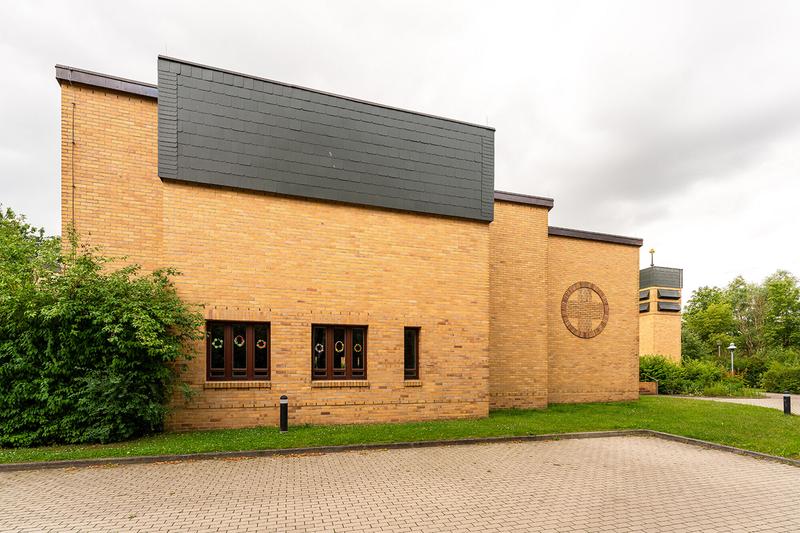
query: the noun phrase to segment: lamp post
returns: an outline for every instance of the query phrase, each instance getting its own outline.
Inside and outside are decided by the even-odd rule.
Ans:
[[[736,347],[735,345],[732,341],[728,347],[729,352],[730,350],[731,363],[730,370],[731,374],[734,374],[734,354]]]

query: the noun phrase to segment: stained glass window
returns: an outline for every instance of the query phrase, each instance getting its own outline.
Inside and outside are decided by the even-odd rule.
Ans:
[[[270,373],[270,328],[269,323],[256,323],[209,321],[207,325],[207,378],[211,380],[268,380]]]
[[[269,375],[269,326],[265,324],[260,324],[253,327],[254,337],[254,356],[253,360],[254,376],[256,378]]]
[[[207,335],[209,347],[209,375],[216,377],[224,377],[225,369],[225,354],[224,356],[225,346],[224,340],[225,334],[225,327],[219,324],[213,324],[208,328]]]
[[[313,376],[316,378],[324,378],[327,374],[326,328],[317,326],[313,328],[312,337],[312,356]]]
[[[335,379],[366,379],[366,326],[330,326],[314,325],[312,329],[312,378],[316,380]]]

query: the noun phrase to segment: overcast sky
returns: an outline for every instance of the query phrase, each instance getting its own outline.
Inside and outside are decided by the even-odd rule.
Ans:
[[[139,2],[4,2],[0,8],[0,56],[4,70],[0,83],[0,201],[54,234],[60,231],[59,93],[53,66],[59,63],[153,83],[157,81],[156,60],[158,53],[345,95],[496,127],[496,189],[553,197],[552,225],[643,237],[642,266],[649,264],[648,248],[656,247],[656,264],[685,268],[686,288],[725,283],[738,273],[756,281],[780,267],[800,275],[800,1],[591,1],[509,2],[357,1]]]

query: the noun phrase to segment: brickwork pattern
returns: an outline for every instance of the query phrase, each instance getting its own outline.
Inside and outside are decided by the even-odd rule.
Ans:
[[[567,289],[562,299],[561,308],[561,313],[565,326],[575,335],[582,338],[591,338],[600,335],[608,321],[608,302],[600,288],[589,282],[577,282]]]
[[[596,439],[477,445],[282,457],[34,471],[0,474],[0,531],[287,531],[415,531],[579,531],[792,532],[800,530],[800,508],[798,501],[799,468],[653,438],[616,437]]]
[[[104,254],[117,257],[132,254],[147,270],[161,266],[162,246],[162,207],[161,182],[157,175],[157,150],[155,139],[157,132],[157,107],[152,99],[65,83],[61,84],[61,198],[62,227],[66,235],[73,222],[77,231],[84,241],[101,247]]]
[[[277,425],[279,396],[289,395],[291,423],[348,423],[484,416],[488,413],[489,231],[487,223],[286,197],[158,179],[157,171],[156,104],[154,100],[64,84],[62,110],[64,213],[72,213],[72,101],[76,102],[74,120],[77,229],[85,241],[150,268],[169,265],[184,273],[177,279],[178,291],[185,300],[205,304],[206,319],[269,321],[271,325],[272,374],[270,384],[207,385],[205,379],[204,342],[199,342],[185,378],[197,393],[188,403],[176,394],[169,429]],[[314,324],[368,324],[368,382],[328,388],[312,387],[310,334]],[[406,388],[403,377],[403,326],[420,326],[420,380]]]
[[[638,398],[638,247],[554,236],[550,236],[548,250],[548,301],[547,318],[549,326],[548,345],[549,352],[548,385],[550,403],[629,400]],[[593,338],[581,338],[576,336],[565,326],[561,313],[562,298],[571,286],[580,281],[589,282],[601,288],[608,302],[608,321],[603,331]]]
[[[183,273],[176,283],[185,300],[203,304],[206,319],[271,322],[271,380],[266,383],[206,383],[204,345],[199,342],[185,378],[197,393],[189,402],[176,394],[169,430],[276,425],[279,396],[289,395],[291,423],[391,422],[424,419],[485,416],[491,407],[545,407],[549,401],[623,400],[636,397],[637,320],[635,295],[637,248],[548,236],[548,210],[541,207],[498,201],[493,224],[160,179],[158,175],[157,105],[154,99],[62,82],[62,213],[65,231],[73,217],[82,241],[148,269],[171,265]],[[310,381],[311,324],[368,324],[367,380],[326,386]],[[570,334],[560,319],[560,298],[571,284],[581,280],[596,282],[607,294],[612,315],[605,330],[588,344]],[[420,327],[420,380],[403,380],[403,327]]]
[[[515,407],[543,408],[547,406],[547,376],[548,370],[547,341],[547,295],[546,286],[547,266],[548,212],[546,208],[496,201],[494,222],[490,226],[490,392],[491,406],[496,408]]]

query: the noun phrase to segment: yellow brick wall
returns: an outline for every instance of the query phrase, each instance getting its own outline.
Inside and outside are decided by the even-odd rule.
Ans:
[[[495,202],[495,217],[490,227],[490,366],[490,403],[493,408],[522,407],[542,408],[547,406],[547,299],[546,284],[547,268],[548,210],[544,208],[500,201]]]
[[[675,362],[681,362],[681,313],[657,311],[657,288],[649,288],[650,294],[650,311],[640,314],[639,319],[640,334],[639,355],[662,355]],[[662,300],[667,301],[680,303],[680,300]]]
[[[548,250],[548,299],[549,351],[548,386],[550,403],[630,400],[638,398],[638,287],[639,247],[562,237],[550,236]],[[604,330],[594,338],[586,339],[575,336],[564,325],[561,314],[561,299],[570,286],[579,281],[591,282],[603,291],[609,303],[609,320]]]
[[[204,304],[205,318],[271,322],[272,375],[269,383],[230,385],[205,382],[205,343],[199,342],[185,378],[197,393],[189,402],[176,395],[170,429],[254,426],[277,423],[278,397],[289,395],[291,423],[343,423],[485,416],[491,407],[543,407],[552,402],[635,399],[638,389],[638,248],[547,235],[548,209],[498,201],[493,224],[161,180],[157,174],[157,107],[156,100],[62,82],[62,218],[65,232],[73,219],[83,242],[103,247],[103,252],[142,264],[145,269],[171,265],[184,273],[176,282],[183,299]],[[326,388],[310,379],[310,329],[314,323],[368,325],[367,382]],[[608,295],[612,317],[602,335],[589,340],[575,338],[561,323],[560,300],[568,285],[581,280],[594,282]],[[420,380],[406,383],[403,378],[403,326],[420,326]]]
[[[249,423],[253,403],[274,405],[281,394],[288,394],[292,407],[303,406],[295,415],[298,421],[317,423],[323,422],[392,421],[425,418],[487,415],[488,403],[488,225],[483,223],[179,183],[169,183],[164,188],[164,255],[185,274],[179,285],[185,298],[209,303],[209,318],[232,319],[260,318],[271,322],[273,363],[271,391],[206,390],[191,403],[192,411],[177,414],[196,428],[207,416],[216,426],[241,416]],[[311,345],[310,336],[312,323],[368,324],[368,388],[313,388],[310,377]],[[406,387],[403,378],[403,326],[420,326],[420,387]],[[192,367],[191,382],[202,387],[206,366],[198,363]]]
[[[157,108],[155,100],[62,82],[61,86],[62,228],[66,235],[74,220],[76,229],[84,242],[101,246],[105,255],[113,256],[132,255],[146,268],[151,269],[160,265],[162,242],[161,208],[162,200],[160,180],[157,175]]]
[[[170,429],[250,426],[277,423],[277,402],[281,394],[289,395],[291,423],[343,423],[482,416],[488,415],[489,227],[486,223],[301,199],[160,180],[157,175],[157,114],[154,100],[62,84],[62,109],[64,221],[70,220],[72,205],[72,101],[75,105],[75,214],[78,230],[85,242],[103,245],[106,251],[144,264],[148,268],[170,264],[185,274],[176,281],[182,298],[205,304],[206,318],[270,321],[271,325],[272,376],[268,388],[210,388],[205,382],[205,355],[202,341],[185,377],[197,393],[188,403],[176,396]],[[311,327],[313,323],[368,324],[368,386],[322,388],[311,386]],[[420,326],[420,380],[412,384],[403,380],[403,326]]]

